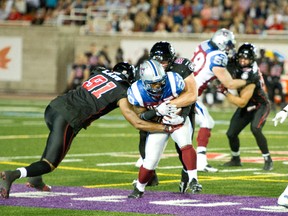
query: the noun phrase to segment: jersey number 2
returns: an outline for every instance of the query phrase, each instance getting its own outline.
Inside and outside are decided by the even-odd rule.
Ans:
[[[97,75],[95,76],[83,83],[82,87],[83,87],[87,90],[98,99],[102,96],[101,95],[107,92],[116,87],[117,87],[115,83],[111,82],[113,81],[108,82],[108,79],[102,75]],[[98,86],[105,84],[104,86],[100,87]]]

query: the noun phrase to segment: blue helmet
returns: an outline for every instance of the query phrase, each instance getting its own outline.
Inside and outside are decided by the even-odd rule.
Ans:
[[[166,76],[167,76],[163,67],[158,61],[154,60],[151,59],[144,62],[140,65],[140,78],[143,82],[144,88],[151,96],[157,97],[161,96],[163,89],[165,85],[165,80]],[[156,83],[161,84],[156,87],[155,88],[154,84],[158,84]]]

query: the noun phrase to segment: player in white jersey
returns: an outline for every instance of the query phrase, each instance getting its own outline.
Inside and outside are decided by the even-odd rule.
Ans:
[[[236,89],[246,85],[253,82],[253,78],[251,81],[247,81],[239,79],[233,79],[229,73],[226,68],[228,61],[228,55],[232,55],[235,49],[235,43],[236,43],[234,35],[232,32],[226,29],[221,29],[216,31],[210,40],[203,41],[196,49],[191,60],[195,64],[194,73],[193,72],[198,89],[198,96],[201,96],[202,92],[206,89],[208,85],[212,80],[217,79],[228,89]],[[197,101],[196,109],[198,114],[196,114],[196,122],[200,122],[200,128],[198,132],[197,140],[198,144],[197,151],[197,169],[203,171],[214,172],[218,170],[214,168],[212,170],[207,161],[206,150],[211,134],[211,130],[214,126],[214,121],[204,104]]]
[[[171,137],[177,144],[182,152],[182,156],[183,162],[187,169],[189,187],[193,193],[198,193],[202,191],[202,187],[198,182],[196,163],[196,152],[192,145],[192,141],[191,138],[193,129],[188,115],[192,106],[185,107],[179,112],[174,105],[168,105],[169,101],[179,96],[180,93],[184,91],[185,85],[184,80],[178,73],[168,72],[165,73],[164,69],[160,63],[154,60],[149,60],[140,65],[140,79],[131,85],[127,93],[129,102],[133,105],[137,113],[139,113],[141,118],[145,120],[154,120],[157,115],[164,124],[181,125],[175,132],[171,133]],[[143,163],[139,170],[138,178],[134,186],[134,191],[127,197],[132,198],[138,198],[142,197],[145,190],[146,185],[153,175],[167,144],[170,134],[168,133],[149,133],[147,136],[145,150],[145,158],[143,159]],[[159,107],[162,105],[170,108],[170,114],[162,117],[162,115],[158,113]]]
[[[274,123],[275,128],[278,124],[279,121],[282,124],[286,119],[288,115],[288,105],[286,105],[282,110],[278,112],[272,120]],[[277,204],[284,207],[288,208],[288,184],[287,186],[280,196],[278,197]]]

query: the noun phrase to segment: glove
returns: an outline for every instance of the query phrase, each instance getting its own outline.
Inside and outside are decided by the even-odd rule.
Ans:
[[[176,105],[172,105],[171,106],[170,101],[166,101],[162,103],[155,108],[156,112],[157,115],[160,116],[170,115],[177,112],[177,110]]]
[[[260,77],[258,72],[251,72],[253,71],[249,72],[249,75],[246,81],[246,85],[253,83],[256,84],[259,82],[260,78]]]
[[[165,125],[164,132],[168,133],[172,133],[177,130],[181,127],[182,127],[182,123],[181,125]]]
[[[176,125],[183,124],[184,122],[184,118],[182,116],[176,115],[172,115],[168,116],[169,115],[165,116],[164,116],[162,120],[163,125],[164,124],[171,125]]]
[[[227,88],[223,86],[225,85],[221,84],[219,85],[217,85],[216,88],[217,88],[216,91],[225,95],[226,96],[228,92]]]
[[[277,126],[279,120],[281,124],[284,122],[288,115],[288,112],[287,112],[283,110],[279,112],[278,112],[274,118],[271,120],[274,122],[274,126]]]

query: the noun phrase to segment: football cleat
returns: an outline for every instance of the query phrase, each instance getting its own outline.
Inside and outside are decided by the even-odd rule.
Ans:
[[[15,180],[17,178],[14,178],[12,174],[14,172],[12,171],[4,171],[0,173],[0,191],[1,197],[6,198],[4,199],[8,199],[9,197],[10,189],[12,184]]]
[[[180,193],[185,193],[188,189],[189,188],[188,185],[189,185],[188,182],[180,182],[179,185],[179,189]]]
[[[271,160],[265,160],[265,161],[264,165],[263,170],[268,171],[274,170],[273,169],[273,161]]]
[[[197,194],[202,192],[202,185],[198,183],[198,182],[194,177],[190,183],[189,182],[189,187],[191,190],[192,194]]]
[[[203,169],[197,169],[197,171],[202,172],[206,172],[215,173],[219,171],[218,169],[211,166],[212,165],[207,164]]]
[[[144,193],[144,192],[139,191],[137,187],[136,188],[135,186],[133,191],[129,196],[128,194],[128,198],[137,199],[142,197]]]
[[[33,177],[29,178],[28,183],[27,181],[26,186],[30,188],[34,188],[39,191],[50,192],[51,190],[51,186],[48,185],[44,183],[41,176],[36,176],[38,177]]]
[[[223,164],[223,166],[229,166],[227,167],[236,166],[242,166],[242,164],[240,158],[241,157],[232,157],[230,161]]]
[[[283,206],[287,208],[288,208],[288,186],[287,186],[283,193],[280,195],[277,201],[277,204],[281,206]]]

